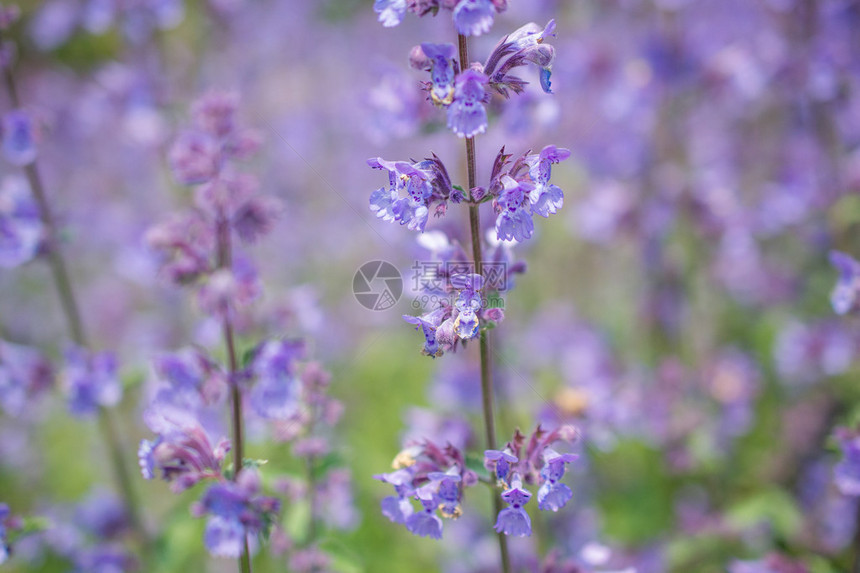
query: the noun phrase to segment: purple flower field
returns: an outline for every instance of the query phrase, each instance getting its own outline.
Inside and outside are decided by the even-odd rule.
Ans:
[[[316,573],[860,573],[860,0],[23,0],[0,9],[0,571],[56,573],[267,572]]]

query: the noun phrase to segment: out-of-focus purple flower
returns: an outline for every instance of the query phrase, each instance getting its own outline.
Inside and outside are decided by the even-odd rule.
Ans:
[[[169,151],[168,159],[174,175],[179,182],[185,185],[192,185],[204,183],[214,178],[220,169],[222,159],[217,141],[208,134],[197,131],[189,131],[180,135],[174,142]]]
[[[834,467],[834,479],[838,488],[844,495],[853,496],[860,496],[860,437],[856,432],[852,432],[846,429],[838,429],[837,436],[842,454],[842,458],[838,464]]]
[[[148,245],[162,255],[162,271],[169,281],[179,284],[189,283],[210,272],[213,266],[210,256],[215,244],[214,229],[196,211],[188,214],[176,216],[147,230],[145,239]]]
[[[538,492],[538,505],[540,510],[549,510],[556,512],[563,507],[572,497],[572,492],[568,486],[561,481],[566,469],[566,464],[575,461],[579,456],[572,454],[560,454],[551,448],[546,448],[543,453],[544,465],[540,473],[543,482]]]
[[[111,545],[100,545],[93,548],[88,548],[78,552],[75,556],[75,564],[76,568],[75,573],[122,573],[134,571],[137,566],[136,560],[122,548]]]
[[[247,258],[237,257],[234,261],[231,269],[222,268],[214,271],[200,287],[197,294],[198,303],[203,311],[217,317],[232,316],[239,309],[246,306],[258,297],[262,288],[260,284],[256,269]]]
[[[119,538],[130,526],[129,517],[122,500],[115,495],[102,491],[94,491],[76,508],[75,517],[75,523],[97,538],[103,540]]]
[[[142,476],[146,479],[154,479],[158,474],[164,480],[172,483],[172,489],[176,492],[183,491],[205,478],[215,478],[221,475],[221,464],[230,448],[230,442],[224,438],[214,447],[194,412],[190,411],[187,404],[176,400],[174,392],[166,391],[161,393],[145,412],[144,419],[148,427],[158,435],[154,440],[142,440],[138,450],[138,460]]]
[[[352,476],[349,470],[344,468],[338,468],[329,472],[317,493],[320,502],[317,508],[318,513],[317,517],[332,527],[341,530],[352,530],[360,520],[360,515],[355,506],[352,488]]]
[[[375,0],[374,5],[374,11],[379,15],[378,20],[386,27],[393,27],[399,25],[406,13],[407,4],[407,0]]]
[[[9,556],[9,549],[7,537],[7,531],[5,523],[11,513],[8,504],[0,502],[0,566],[7,561]]]
[[[458,75],[455,82],[452,102],[447,109],[447,126],[459,137],[464,137],[468,138],[485,132],[488,124],[487,115],[484,105],[485,93],[484,86],[488,80],[485,75],[470,68]]]
[[[310,547],[292,551],[289,557],[289,564],[290,570],[299,573],[314,573],[331,570],[331,558],[317,547]]]
[[[284,209],[281,201],[274,197],[262,195],[250,198],[236,209],[231,219],[232,225],[240,239],[247,243],[254,243],[262,236],[269,233],[274,222]]]
[[[38,208],[30,193],[29,187],[24,177],[12,176],[6,176],[0,183],[0,267],[10,268],[18,266],[27,262],[36,256],[42,244],[44,236],[43,227]]]
[[[856,344],[853,337],[837,322],[826,321],[806,325],[796,322],[792,322],[782,329],[777,338],[773,351],[777,369],[785,383],[796,386],[814,383],[824,376],[834,376],[845,372],[849,367],[853,358]]]
[[[774,553],[762,559],[753,561],[744,561],[736,560],[730,563],[728,567],[729,573],[809,573],[809,569],[801,563],[790,559],[782,555]]]
[[[531,497],[532,494],[526,490],[522,489],[522,482],[518,475],[514,475],[511,481],[511,487],[502,494],[502,498],[510,506],[500,511],[494,528],[498,532],[510,536],[518,536],[523,537],[531,535],[531,525],[530,518],[524,507]]]
[[[27,347],[0,340],[0,406],[8,415],[14,416],[26,413],[26,404],[51,386],[53,382],[53,369],[51,365],[37,350]]]
[[[2,129],[3,153],[6,160],[15,165],[22,166],[32,163],[36,159],[37,153],[36,143],[37,139],[36,125],[31,115],[23,110],[15,110],[4,114],[2,121]]]
[[[256,381],[249,394],[250,404],[258,415],[270,419],[285,419],[294,415],[299,408],[301,384],[296,372],[295,362],[304,356],[305,348],[303,341],[291,340],[272,340],[262,343],[256,351],[250,370]]]
[[[496,11],[496,7],[491,0],[460,0],[457,4],[453,11],[453,20],[458,33],[467,36],[478,36],[489,32],[492,26]]]
[[[77,347],[72,347],[65,353],[66,363],[61,375],[68,397],[70,411],[76,416],[90,416],[96,414],[100,407],[112,407],[120,402],[122,395],[122,388],[118,375],[118,367],[115,355],[109,352],[92,353],[85,349]]]
[[[846,314],[856,306],[858,291],[860,287],[860,263],[849,255],[838,251],[831,251],[829,255],[831,264],[836,268],[839,274],[837,282],[830,298],[832,306],[835,312],[840,315]]]
[[[259,495],[259,477],[254,469],[244,469],[237,482],[221,482],[213,484],[208,488],[200,502],[193,507],[193,513],[198,517],[209,516],[204,534],[204,542],[209,552],[216,557],[238,558],[242,554],[246,537],[262,532],[270,526],[274,517],[280,510],[280,502],[275,498]]]

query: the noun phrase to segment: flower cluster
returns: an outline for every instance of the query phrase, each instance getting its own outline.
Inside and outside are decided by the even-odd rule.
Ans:
[[[386,27],[391,27],[399,25],[407,12],[422,16],[429,14],[436,15],[441,8],[452,11],[454,25],[460,34],[467,36],[476,36],[489,32],[494,20],[495,14],[502,12],[507,8],[507,0],[375,0],[374,10],[378,15],[379,21]]]
[[[367,160],[371,167],[388,171],[390,187],[378,189],[370,195],[370,209],[382,220],[401,224],[412,230],[424,231],[432,208],[436,217],[446,214],[449,199],[454,204],[464,202],[478,204],[492,200],[496,215],[496,236],[499,241],[523,241],[532,237],[534,232],[533,216],[537,214],[545,218],[562,208],[564,198],[562,190],[550,182],[553,165],[570,157],[569,150],[549,145],[536,154],[525,153],[512,160],[503,148],[496,157],[489,184],[472,190],[470,199],[465,199],[459,187],[452,185],[446,169],[437,156],[419,163],[385,161],[379,158]]]
[[[446,351],[454,352],[460,342],[468,340],[477,336],[482,325],[493,324],[503,321],[504,309],[487,307],[487,299],[483,298],[484,278],[477,274],[457,274],[447,278],[446,282],[449,292],[457,295],[453,305],[442,299],[439,307],[417,317],[409,315],[402,316],[408,323],[416,325],[416,330],[421,331],[425,338],[423,353],[431,357],[439,357]]]
[[[387,171],[389,178],[389,188],[383,187],[372,193],[370,199],[370,209],[383,221],[398,222],[411,230],[424,231],[432,207],[436,216],[444,215],[447,209],[448,201],[459,204],[463,199],[462,191],[453,187],[446,169],[439,158],[434,156],[421,162],[393,162],[377,158],[368,160],[368,164],[373,168]]]
[[[253,300],[259,292],[254,269],[243,257],[234,257],[228,269],[225,259],[229,255],[218,250],[219,237],[234,232],[243,243],[252,243],[269,231],[282,206],[275,197],[258,192],[259,181],[253,175],[239,171],[236,162],[253,154],[259,146],[259,137],[255,131],[244,127],[237,121],[238,99],[234,94],[212,93],[201,98],[193,107],[193,128],[179,135],[168,153],[175,178],[183,184],[194,186],[196,208],[153,227],[147,233],[147,243],[161,255],[163,272],[170,281],[179,284],[198,283],[200,305],[214,316],[229,313]]]
[[[503,490],[501,496],[508,506],[499,513],[495,527],[497,532],[515,536],[529,536],[531,532],[531,521],[524,507],[533,495],[523,488],[523,481],[531,484],[540,483],[537,496],[539,510],[556,512],[567,504],[573,494],[569,487],[561,481],[566,471],[566,465],[579,457],[574,454],[561,454],[551,447],[556,441],[570,442],[575,440],[576,430],[568,425],[548,432],[539,425],[528,439],[518,429],[504,450],[487,450],[484,455],[485,466],[495,478],[497,486]]]
[[[472,137],[485,132],[488,125],[488,117],[485,105],[490,101],[490,88],[507,99],[512,93],[521,94],[528,83],[510,72],[530,63],[539,67],[541,88],[547,93],[551,93],[550,80],[552,65],[555,58],[554,48],[544,40],[554,35],[555,21],[550,21],[544,29],[533,23],[528,24],[502,39],[484,63],[475,62],[462,71],[456,58],[456,47],[452,44],[440,44],[424,43],[414,48],[410,55],[410,65],[415,69],[429,72],[431,79],[424,87],[434,105],[447,110],[447,126],[459,137]]]
[[[441,539],[444,526],[440,516],[450,519],[457,519],[462,513],[462,502],[465,488],[478,483],[478,475],[466,467],[464,454],[461,450],[450,444],[443,448],[428,440],[418,443],[408,444],[395,458],[392,464],[393,472],[373,476],[377,479],[394,487],[396,495],[384,498],[381,503],[382,513],[393,522],[402,524],[415,535]]]

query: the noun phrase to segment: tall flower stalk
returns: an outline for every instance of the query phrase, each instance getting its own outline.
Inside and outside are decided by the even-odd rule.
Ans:
[[[17,6],[0,7],[0,65],[7,94],[13,109],[3,117],[3,147],[7,160],[21,167],[36,205],[41,226],[39,249],[47,260],[67,325],[69,337],[77,348],[68,353],[82,359],[78,364],[98,359],[93,356],[87,356],[90,343],[59,238],[59,229],[38,166],[34,120],[25,109],[12,68],[16,45],[4,39],[4,33],[18,18]],[[101,436],[108,450],[117,487],[123,496],[131,525],[143,546],[142,556],[146,554],[149,538],[142,521],[138,499],[125,458],[125,450],[111,409],[119,400],[121,391],[113,375],[103,386],[110,386],[112,390],[105,392],[99,389],[91,364],[78,369],[69,363],[66,374],[76,371],[81,375],[77,383],[72,382],[72,413],[97,413]],[[111,394],[115,397],[83,404],[80,399],[82,387],[90,388],[96,393]]]
[[[460,505],[465,488],[482,480],[494,487],[493,498],[502,572],[509,573],[514,566],[507,545],[507,536],[531,536],[531,521],[525,507],[532,495],[523,484],[541,483],[538,499],[539,509],[557,511],[571,498],[570,491],[560,480],[573,456],[552,450],[553,443],[573,440],[574,432],[567,426],[548,431],[539,425],[528,439],[518,429],[503,449],[497,449],[491,362],[490,330],[505,318],[499,295],[513,286],[511,276],[525,269],[513,263],[508,243],[529,239],[534,232],[533,215],[549,216],[562,207],[563,193],[550,183],[551,165],[569,157],[569,151],[548,145],[538,154],[525,153],[514,159],[502,149],[495,159],[489,183],[479,187],[474,138],[489,127],[486,107],[494,92],[503,99],[524,92],[527,82],[512,74],[512,70],[533,63],[539,70],[541,88],[549,94],[554,49],[544,41],[555,34],[553,20],[543,28],[531,23],[502,38],[484,64],[470,61],[468,37],[489,32],[495,14],[506,8],[503,1],[462,0],[458,2],[425,2],[413,4],[395,1],[377,1],[375,7],[384,26],[396,26],[409,10],[423,16],[450,8],[458,37],[457,45],[422,43],[409,54],[412,68],[430,73],[430,81],[423,84],[431,103],[446,111],[447,127],[465,141],[467,188],[453,184],[441,159],[435,155],[420,162],[368,160],[370,167],[388,172],[390,185],[371,194],[370,207],[377,217],[424,233],[431,211],[437,218],[445,215],[450,204],[468,205],[472,261],[458,244],[439,231],[431,241],[434,259],[441,263],[427,278],[428,290],[434,290],[434,307],[421,316],[403,316],[425,336],[423,353],[435,359],[477,337],[480,353],[480,384],[486,449],[484,459],[485,476],[467,465],[468,454],[449,444],[444,447],[429,440],[409,443],[393,462],[394,472],[375,476],[394,487],[397,495],[383,499],[382,510],[392,521],[404,524],[413,534],[438,538],[442,537],[442,518],[457,518],[462,512]],[[492,270],[485,263],[480,206],[491,201],[496,213],[495,237],[490,239]],[[422,509],[415,511],[412,500],[418,500]]]
[[[490,332],[484,328],[479,335],[480,370],[482,405],[486,444],[487,450],[496,450],[496,438],[493,384],[490,354]],[[483,277],[483,257],[481,241],[481,231],[479,203],[471,203],[469,208],[470,233],[475,272]],[[465,138],[465,155],[467,170],[468,189],[475,189],[477,185],[475,140],[474,136]],[[497,535],[503,572],[509,573],[511,568],[506,535],[500,532]],[[460,68],[466,70],[469,66],[468,38],[462,34],[458,34],[458,45]],[[502,511],[502,499],[493,493],[492,502],[496,515]]]

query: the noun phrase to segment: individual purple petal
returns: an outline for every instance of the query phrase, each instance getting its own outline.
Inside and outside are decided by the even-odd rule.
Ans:
[[[516,536],[525,537],[531,535],[531,525],[530,518],[526,511],[520,507],[509,507],[500,511],[494,529],[498,532],[510,536]]]
[[[392,521],[396,523],[405,524],[407,520],[414,512],[412,504],[407,498],[396,496],[388,496],[381,501],[381,505],[382,513]]]
[[[435,539],[441,539],[442,535],[442,521],[435,513],[436,503],[433,499],[428,500],[422,500],[423,509],[410,515],[406,521],[406,526],[409,531],[415,535],[423,537],[429,537]]]
[[[572,492],[566,484],[559,482],[555,483],[546,480],[541,486],[538,491],[537,497],[539,510],[549,510],[556,512],[563,507],[572,497]]]

